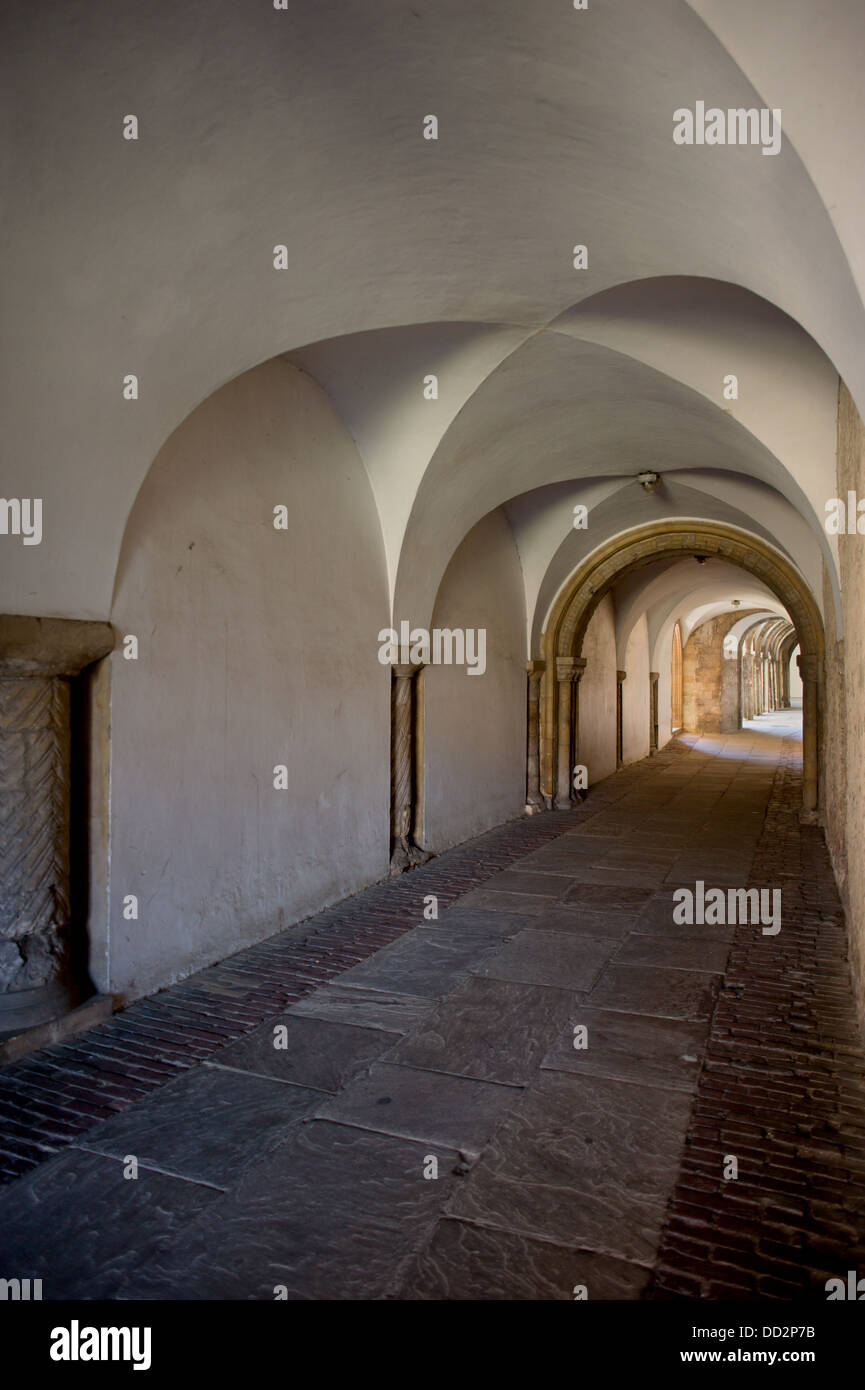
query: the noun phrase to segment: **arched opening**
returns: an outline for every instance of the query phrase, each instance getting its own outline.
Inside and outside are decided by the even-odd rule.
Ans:
[[[818,770],[824,646],[822,618],[814,597],[801,575],[781,552],[753,534],[722,523],[669,520],[630,530],[595,550],[571,577],[553,604],[544,634],[545,669],[543,682],[541,756],[543,790],[559,809],[570,803],[572,767],[580,763],[579,683],[587,665],[582,648],[589,623],[600,602],[621,578],[657,561],[669,558],[718,556],[758,577],[786,608],[802,648],[803,706],[803,822],[818,822],[819,787]]]
[[[681,626],[678,620],[674,625],[672,637],[671,672],[671,727],[674,734],[681,730],[683,719],[683,656]]]

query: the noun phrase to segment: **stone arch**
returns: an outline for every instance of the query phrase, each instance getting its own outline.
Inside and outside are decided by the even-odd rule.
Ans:
[[[788,655],[798,640],[795,627],[787,617],[776,615],[760,615],[741,635],[739,646],[740,672],[740,702],[743,719],[748,719],[775,709],[788,707],[790,701],[786,692],[789,681],[785,679],[780,655],[783,644],[790,643],[787,647]]]
[[[551,609],[543,638],[544,672],[541,705],[541,774],[546,793],[555,795],[554,805],[561,808],[571,803],[571,760],[579,761],[578,683],[586,664],[581,652],[587,626],[599,602],[623,576],[661,559],[677,559],[690,555],[718,556],[759,577],[784,605],[796,629],[802,654],[803,700],[803,819],[814,824],[818,819],[820,722],[823,698],[825,640],[820,610],[806,582],[784,554],[752,533],[721,523],[671,519],[626,531],[593,551],[562,588]]]

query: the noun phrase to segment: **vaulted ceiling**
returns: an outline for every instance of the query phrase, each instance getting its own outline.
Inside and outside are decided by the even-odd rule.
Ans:
[[[833,495],[837,373],[865,413],[865,243],[862,110],[855,100],[865,57],[860,1],[608,0],[578,12],[565,0],[410,0],[319,0],[281,10],[220,0],[199,8],[162,0],[120,8],[111,0],[70,0],[60,8],[16,0],[6,6],[7,178],[17,192],[4,213],[7,266],[3,391],[6,495],[44,497],[45,543],[4,550],[3,605],[8,612],[107,617],[124,529],[140,486],[165,440],[199,403],[240,373],[278,354],[319,380],[358,446],[376,503],[395,616],[427,624],[447,562],[476,521],[504,505],[524,566],[528,644],[587,546],[665,514],[725,520],[768,538],[798,566],[819,601],[825,560],[837,595],[834,540],[823,531],[824,503]],[[767,159],[757,147],[681,147],[672,142],[673,110],[696,103],[782,108],[782,151]],[[662,487],[647,496],[634,479],[644,469],[661,473]],[[139,376],[140,400],[122,400],[123,374]],[[139,141],[121,139],[124,113],[139,116]],[[588,531],[571,528],[576,503],[591,507]],[[438,116],[439,140],[422,138],[426,114]],[[287,246],[287,270],[273,269],[273,246]],[[574,245],[587,246],[588,268],[573,268]],[[739,397],[726,399],[722,383],[735,374]],[[437,400],[422,390],[430,374],[438,378]]]

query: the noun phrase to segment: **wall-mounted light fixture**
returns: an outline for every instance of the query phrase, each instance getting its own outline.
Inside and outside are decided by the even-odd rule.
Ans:
[[[657,488],[661,480],[661,475],[655,472],[643,472],[637,475],[637,480],[646,492],[651,493]]]

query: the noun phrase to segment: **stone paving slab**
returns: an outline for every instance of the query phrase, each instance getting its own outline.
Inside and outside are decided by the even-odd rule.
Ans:
[[[702,1020],[709,1018],[722,976],[697,971],[619,964],[614,962],[607,967],[598,983],[589,994],[589,1001],[593,1006],[627,1013],[652,1015],[657,1017]]]
[[[301,999],[287,1011],[291,1015],[320,1019],[368,1029],[377,1028],[393,1034],[406,1034],[419,1026],[434,1006],[435,1001],[429,998],[333,984],[324,986]]]
[[[321,1103],[314,1114],[317,1119],[331,1120],[384,1134],[452,1148],[469,1155],[477,1155],[521,1093],[515,1086],[471,1079],[407,1066],[379,1063],[371,1068],[368,1075],[356,1081],[335,1098]]]
[[[566,844],[569,851],[573,845],[576,852],[581,855],[590,853],[600,857],[611,851],[622,848],[622,840],[620,835],[605,834],[596,827],[592,819],[572,827],[563,824],[562,836],[535,853],[548,852],[555,854],[563,852]]]
[[[615,956],[616,965],[644,965],[656,967],[700,971],[716,975],[724,971],[729,953],[728,943],[705,938],[699,925],[695,927],[661,935],[650,936],[633,932],[624,939]]]
[[[576,1288],[584,1287],[590,1300],[638,1299],[646,1293],[652,1276],[648,1268],[591,1251],[575,1249],[496,1228],[448,1218],[439,1221],[429,1243],[402,1278],[395,1295],[400,1299],[455,1301],[506,1300],[511,1301],[574,1301]]]
[[[243,1167],[286,1137],[287,1133],[317,1108],[323,1092],[215,1067],[203,1066],[162,1088],[158,1093],[76,1140],[76,1145],[120,1159],[133,1154],[140,1164],[192,1181],[205,1182],[224,1188],[232,1184]]]
[[[600,883],[584,880],[569,887],[561,900],[561,906],[573,905],[593,910],[610,910],[618,912],[638,913],[652,895],[652,887],[615,883]]]
[[[689,1095],[601,1078],[544,1072],[493,1136],[484,1155],[448,1208],[448,1214],[513,1231],[647,1263],[653,1260],[665,1212],[671,1172],[677,1169],[690,1111]]]
[[[584,1003],[574,1014],[574,1023],[587,1028],[586,1047],[575,1048],[573,1028],[564,1030],[542,1061],[543,1069],[577,1074],[602,1076],[652,1087],[662,1087],[691,1093],[695,1088],[708,1034],[708,1024],[687,1020],[676,1020],[608,1011]]]
[[[574,904],[564,905],[557,904],[536,918],[525,923],[528,928],[548,932],[557,932],[601,938],[611,938],[619,940],[634,928],[637,918],[631,913],[608,912],[587,910]]]
[[[443,995],[468,973],[468,969],[500,945],[500,936],[493,937],[487,932],[473,932],[467,928],[456,931],[417,929],[407,933],[395,944],[380,951],[373,957],[340,976],[340,985],[435,997]]]
[[[580,992],[589,990],[616,948],[616,942],[610,938],[600,938],[583,935],[572,936],[529,928],[515,936],[498,950],[473,967],[471,973],[497,979]]]
[[[663,864],[650,869],[641,866],[607,865],[602,864],[582,872],[572,886],[586,896],[590,887],[598,886],[603,889],[612,888],[616,891],[630,889],[643,889],[650,893],[665,883],[668,872],[667,864]]]
[[[386,1296],[401,1265],[426,1241],[442,1203],[462,1179],[453,1175],[459,1156],[446,1149],[316,1121],[245,1172],[238,1186],[120,1284],[117,1296],[126,1299],[208,1299],[273,1300],[278,1285],[290,1300],[331,1299],[372,1300]],[[424,1177],[430,1155],[438,1159],[439,1177],[433,1181]]]
[[[561,1030],[578,1017],[579,998],[566,990],[511,983],[500,979],[472,977],[450,994],[411,1036],[397,1044],[382,1060],[420,1068],[518,1085],[529,1081],[544,1053]]]
[[[673,889],[656,894],[647,901],[633,921],[633,930],[640,934],[664,935],[678,938],[683,930],[683,924],[674,922],[673,915],[676,904],[673,898]],[[699,930],[701,939],[723,944],[732,943],[735,927],[724,925],[703,925],[693,930]]]
[[[495,888],[497,892],[528,894],[534,899],[540,897],[555,899],[565,891],[567,884],[558,883],[555,876],[551,878],[549,874],[513,869],[509,869],[498,875],[495,881]]]
[[[216,1189],[142,1169],[137,1179],[125,1178],[122,1164],[110,1158],[69,1148],[0,1193],[0,1259],[7,1277],[42,1278],[44,1300],[112,1298],[121,1280],[131,1271],[147,1268],[160,1249],[221,1195]]]
[[[240,1041],[220,1050],[205,1065],[229,1068],[328,1092],[337,1092],[398,1040],[400,1034],[379,1029],[370,1029],[313,1018],[293,1016],[289,1013],[269,1021]]]

